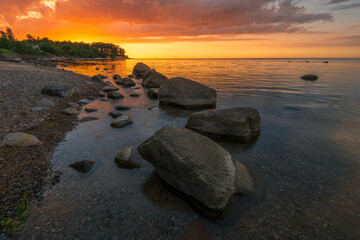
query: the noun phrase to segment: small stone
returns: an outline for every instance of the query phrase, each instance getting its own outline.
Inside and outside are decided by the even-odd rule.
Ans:
[[[143,94],[137,93],[132,93],[128,96],[133,97],[138,97],[142,95]]]
[[[155,88],[150,88],[147,93],[147,96],[152,99],[157,99],[158,97],[159,89]]]
[[[121,79],[121,76],[117,74],[113,76],[113,78],[114,80],[119,79]]]
[[[54,106],[55,104],[55,103],[46,98],[41,99],[38,103],[40,104],[38,105],[45,106]]]
[[[40,111],[48,109],[49,108],[43,107],[35,107],[31,109],[34,111]]]
[[[117,107],[116,105],[114,109],[119,111],[124,110],[128,110],[131,108],[129,106],[121,105],[117,105]]]
[[[124,97],[121,93],[117,92],[110,92],[107,96],[108,98],[113,99],[120,99],[124,98]]]
[[[108,78],[108,76],[101,74],[98,75],[102,78]]]
[[[38,138],[33,135],[26,133],[22,132],[18,132],[16,133],[12,133],[5,135],[4,139],[1,141],[0,146],[3,147],[7,146],[14,147],[26,147],[30,146],[37,145],[41,144],[41,142]]]
[[[79,104],[72,102],[68,102],[67,105],[67,107],[76,108],[76,109],[79,108]]]
[[[76,116],[80,113],[79,112],[77,109],[73,108],[65,108],[67,109],[63,109],[61,112],[66,115],[71,116]]]
[[[78,101],[77,102],[77,103],[85,105],[91,103],[92,101],[88,99],[83,99]]]
[[[70,164],[69,166],[78,171],[82,173],[86,173],[90,171],[95,163],[95,161],[93,160],[81,160],[81,161]]]
[[[100,70],[100,68],[96,67],[95,70]]]
[[[122,116],[122,113],[120,111],[114,110],[116,111],[112,111],[107,114],[109,115],[113,118],[116,118]]]
[[[119,117],[118,117],[112,121],[111,126],[115,128],[122,128],[127,126],[133,124],[133,122],[130,118],[129,116],[123,115]]]
[[[95,108],[85,108],[85,111],[89,113],[91,112],[95,112],[99,110]]]
[[[106,86],[102,88],[102,91],[106,92],[117,91],[120,89],[115,86],[110,85],[112,86],[110,86]]]

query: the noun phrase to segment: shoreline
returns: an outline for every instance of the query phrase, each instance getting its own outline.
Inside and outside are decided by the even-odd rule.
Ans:
[[[25,197],[31,205],[35,204],[42,199],[42,196],[45,191],[59,180],[59,173],[53,173],[51,166],[51,159],[57,145],[64,139],[66,134],[74,128],[78,123],[77,117],[73,117],[67,116],[59,111],[67,107],[68,102],[75,102],[81,99],[96,97],[96,92],[104,86],[104,83],[91,81],[90,77],[58,69],[54,67],[32,66],[15,63],[6,63],[0,61],[0,92],[1,98],[0,105],[1,111],[0,126],[0,140],[6,134],[16,132],[25,132],[34,135],[39,138],[43,144],[24,148],[14,147],[1,147],[0,150],[0,221],[16,217],[15,209],[19,202]],[[52,97],[41,94],[40,87],[51,82],[65,84],[80,89],[76,94],[64,98],[56,97]],[[32,110],[37,107],[38,101],[44,98],[49,99],[55,105],[41,111]]]

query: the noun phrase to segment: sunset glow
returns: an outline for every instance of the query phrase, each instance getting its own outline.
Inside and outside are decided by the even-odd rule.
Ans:
[[[250,1],[228,0],[222,1],[200,0],[191,1],[187,0],[180,1],[160,0],[149,1],[143,0],[134,1],[124,0],[119,1],[105,0],[101,1],[89,0],[16,0],[0,2],[0,31],[10,26],[18,39],[24,39],[28,33],[40,37],[48,37],[54,40],[65,40],[91,42],[101,41],[115,43],[125,48],[129,56],[135,58],[199,58],[203,57],[226,58],[319,57],[360,57],[360,4],[354,0],[332,1],[328,0],[304,1],[286,0],[262,0]]]

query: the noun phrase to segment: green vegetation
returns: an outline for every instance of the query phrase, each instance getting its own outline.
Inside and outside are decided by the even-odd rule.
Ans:
[[[15,234],[20,228],[23,221],[25,220],[29,213],[29,207],[28,192],[26,192],[20,200],[17,205],[14,213],[13,216],[7,218],[0,221],[0,232],[4,232],[7,235],[11,236]]]
[[[0,48],[0,53],[10,54],[14,54],[14,53],[6,49],[4,49]]]
[[[23,40],[17,40],[12,30],[8,27],[5,32],[0,30],[0,53],[9,53],[1,51],[8,51],[20,54],[27,55],[41,55],[60,56],[73,57],[96,58],[104,58],[109,57],[114,58],[117,56],[122,56],[127,57],[125,54],[125,50],[119,46],[111,43],[107,43],[97,42],[91,44],[82,42],[60,41],[53,41],[47,38],[43,38],[35,37],[29,34],[27,35],[27,39]]]

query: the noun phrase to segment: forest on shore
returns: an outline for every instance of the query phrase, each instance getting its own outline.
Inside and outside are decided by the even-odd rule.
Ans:
[[[110,43],[97,42],[91,43],[80,42],[64,41],[55,41],[51,40],[46,37],[42,38],[36,37],[28,34],[26,39],[22,40],[17,40],[11,28],[7,27],[5,31],[0,31],[0,53],[13,53],[25,55],[54,56],[74,57],[93,58],[108,58],[106,57],[114,58],[118,56],[127,57],[125,49],[117,45]]]

